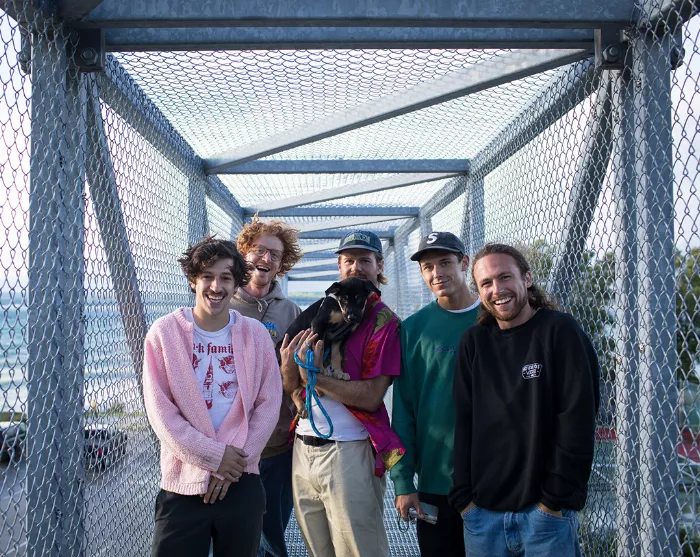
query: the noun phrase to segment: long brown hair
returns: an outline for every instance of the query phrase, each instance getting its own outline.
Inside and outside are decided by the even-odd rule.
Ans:
[[[515,262],[523,277],[531,271],[529,263],[521,251],[510,245],[495,243],[490,243],[481,248],[473,258],[472,269],[472,281],[478,293],[478,286],[474,274],[474,269],[477,262],[484,257],[493,254],[502,254],[510,256]],[[542,308],[556,310],[560,309],[554,301],[549,297],[545,291],[536,285],[533,281],[530,287],[527,289],[529,305],[535,310]],[[480,325],[485,325],[493,322],[496,319],[482,306],[477,320]]]

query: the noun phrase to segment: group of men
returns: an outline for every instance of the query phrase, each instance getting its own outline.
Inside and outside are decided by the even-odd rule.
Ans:
[[[311,557],[388,557],[389,547],[384,521],[385,472],[389,471],[396,493],[395,507],[403,520],[417,514],[417,534],[421,556],[579,556],[576,512],[584,506],[593,454],[595,419],[599,403],[597,358],[588,338],[571,316],[560,312],[534,283],[525,257],[511,245],[487,244],[471,260],[472,293],[467,278],[470,259],[461,240],[447,231],[427,234],[412,257],[435,300],[402,322],[375,292],[368,297],[361,322],[346,341],[342,367],[350,380],[318,375],[316,389],[333,430],[314,398],[309,417],[298,420],[290,395],[310,380],[305,365],[310,350],[320,362],[326,347],[309,329],[321,301],[303,311],[284,295],[279,281],[301,257],[296,231],[282,222],[252,220],[234,243],[209,237],[187,250],[180,261],[196,299],[194,308],[182,308],[154,322],[145,342],[144,395],[148,417],[161,443],[162,488],[157,497],[153,556],[207,556],[212,543],[214,556],[286,557],[285,530],[293,510]],[[381,240],[370,231],[355,231],[342,238],[337,253],[340,278],[360,277],[379,287],[386,284]],[[393,382],[392,419],[383,400]]]

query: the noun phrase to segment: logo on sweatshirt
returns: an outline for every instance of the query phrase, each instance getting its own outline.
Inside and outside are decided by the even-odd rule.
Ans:
[[[529,364],[525,365],[522,369],[522,377],[525,379],[529,379],[538,378],[541,374],[543,366],[537,362],[533,364]]]
[[[278,336],[278,332],[276,323],[269,321],[267,322],[263,322],[264,327],[265,326],[273,340],[276,340]]]

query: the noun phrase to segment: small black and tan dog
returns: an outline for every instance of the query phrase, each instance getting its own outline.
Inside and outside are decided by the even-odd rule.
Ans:
[[[319,368],[324,375],[348,381],[351,377],[343,371],[342,366],[344,355],[345,344],[350,335],[356,330],[362,320],[367,300],[373,292],[380,295],[380,291],[371,281],[355,277],[351,277],[334,283],[325,291],[326,295],[322,302],[316,315],[311,323],[311,330],[318,335],[318,339],[323,341],[324,347],[330,347],[330,354]],[[291,395],[299,414],[303,419],[308,417],[302,394],[304,387],[299,387]]]

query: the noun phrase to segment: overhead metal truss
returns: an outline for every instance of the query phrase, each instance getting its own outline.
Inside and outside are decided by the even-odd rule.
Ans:
[[[257,211],[254,209],[244,208],[244,212],[246,216],[250,217],[256,214],[262,217],[272,218],[295,217],[305,217],[356,216],[360,217],[369,216],[385,216],[395,218],[408,218],[417,217],[420,211],[420,207],[404,207],[392,206],[388,207],[356,206],[349,205],[347,206],[328,206],[298,207],[290,209],[285,209],[265,211]]]
[[[419,159],[415,160],[385,159],[370,160],[354,159],[345,159],[343,160],[258,160],[235,166],[219,172],[217,174],[292,174],[315,173],[325,174],[338,173],[467,173],[471,165],[467,159]]]
[[[301,195],[262,204],[256,207],[247,209],[248,212],[270,213],[274,211],[335,200],[358,195],[376,192],[453,177],[455,173],[418,173],[412,174],[393,176],[316,192],[309,194]]]
[[[64,0],[61,4],[62,13],[80,13],[86,10],[78,8],[98,4],[79,22],[85,26],[107,28],[181,28],[204,27],[248,27],[323,26],[351,27],[367,25],[389,27],[491,27],[592,29],[604,25],[625,25],[633,19],[634,3],[627,0],[591,0],[585,3],[544,0],[532,0],[528,2],[472,2],[464,0],[449,2],[434,0],[415,0],[409,3],[399,0],[384,0],[381,5],[345,0],[317,3],[309,10],[301,3],[282,0],[261,0],[233,3],[226,0],[209,0],[205,2],[187,2],[150,0],[140,1],[108,0],[99,3],[81,0],[72,1]]]
[[[242,146],[227,150],[206,160],[206,172],[219,173],[238,165],[336,135],[461,97],[586,58],[590,54],[584,50],[563,50],[557,51],[539,50],[511,52],[491,59],[489,63],[473,65],[399,92],[332,115],[295,130],[288,130]]]

